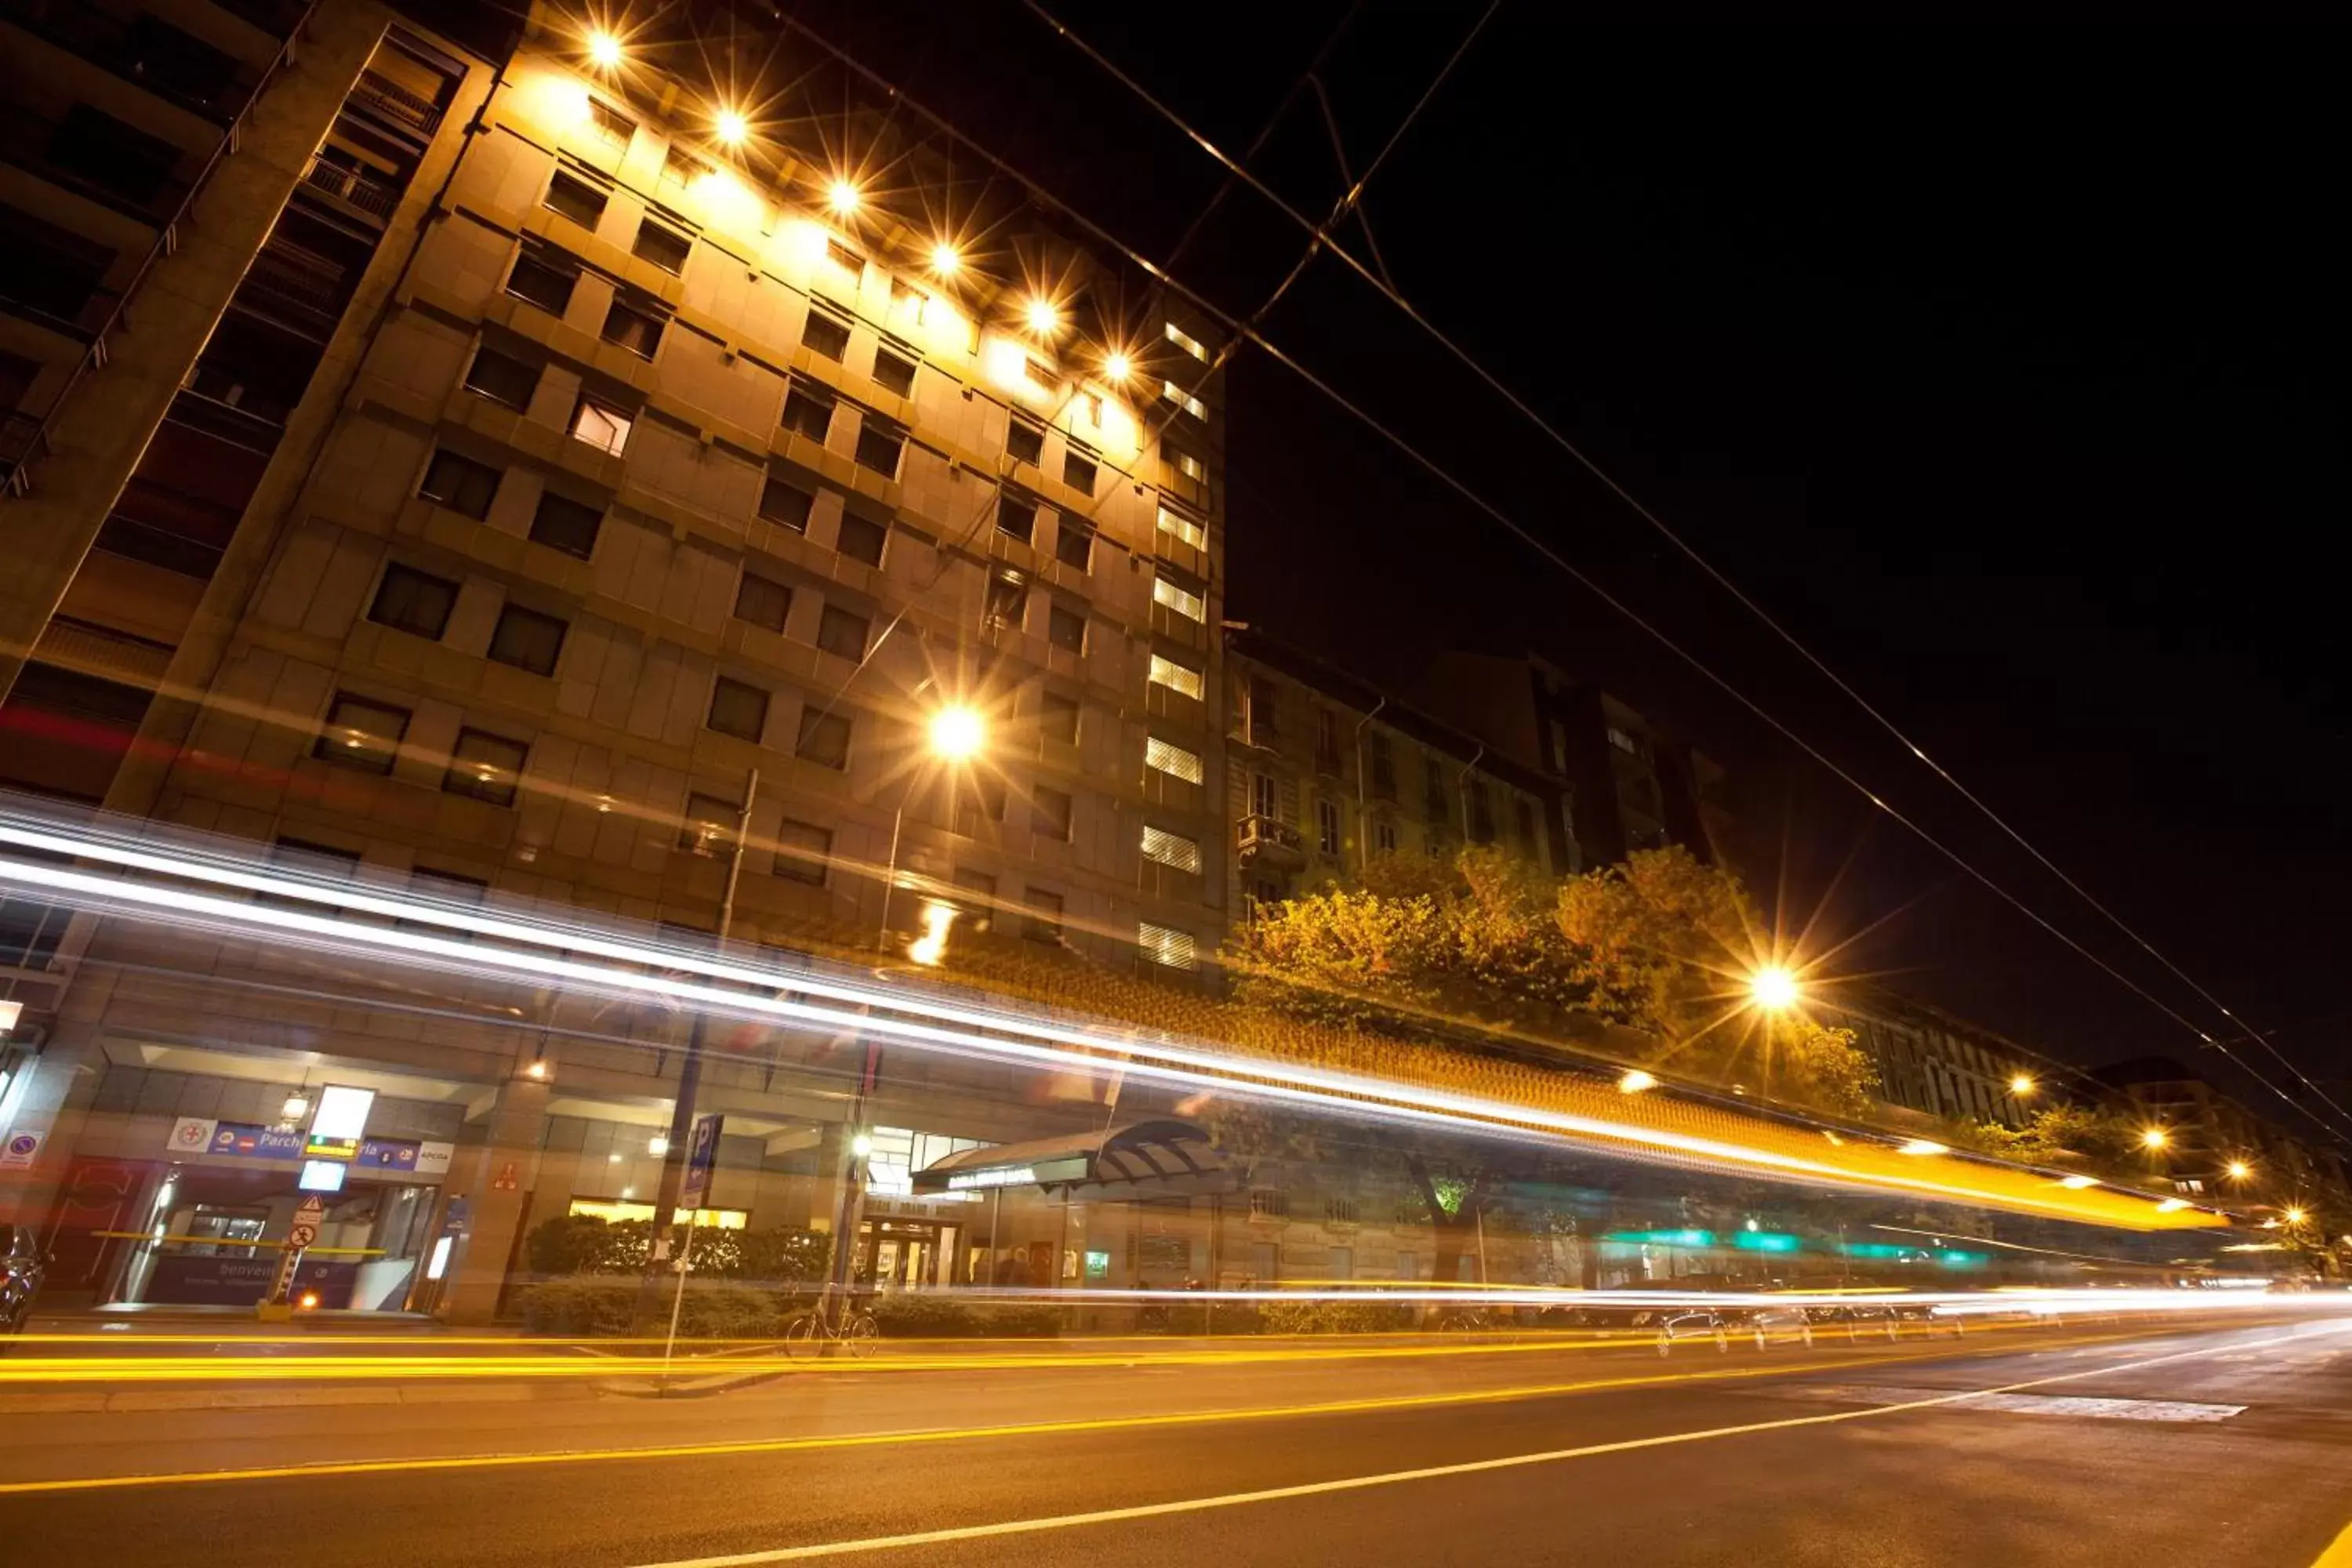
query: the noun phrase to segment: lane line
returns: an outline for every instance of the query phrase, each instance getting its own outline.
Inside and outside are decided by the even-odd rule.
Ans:
[[[2216,1353],[2211,1350],[2193,1350],[2105,1367],[2044,1376],[1989,1390],[1970,1391],[1868,1408],[1691,1431],[1216,1496],[903,1534],[642,1564],[639,1568],[736,1568],[898,1550],[1157,1518],[1504,1470],[1727,1437],[1842,1423],[1952,1405],[1965,1400],[2151,1367]],[[2347,1541],[2342,1537],[2315,1568],[2343,1568],[2333,1557]],[[2247,1348],[2289,1342],[2298,1337],[2290,1333]]]
[[[881,1432],[608,1448],[558,1449],[309,1463],[235,1469],[143,1473],[0,1483],[0,1497],[257,1480],[674,1458],[734,1457],[910,1444],[969,1441],[1355,1414],[1496,1403],[1693,1383],[1711,1384],[1807,1374],[1853,1366],[1852,1359],[1839,1358],[1675,1373],[1663,1373],[1487,1390],[1374,1397],[1305,1404],[954,1428],[909,1428]],[[1874,1367],[1916,1362],[1969,1362],[2015,1353],[2012,1346],[1987,1346],[1973,1352],[1948,1348],[1875,1357],[1865,1363]],[[2141,1331],[2096,1335],[2092,1344],[2147,1338]]]

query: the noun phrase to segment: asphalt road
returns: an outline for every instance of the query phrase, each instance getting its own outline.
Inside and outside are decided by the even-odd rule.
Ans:
[[[0,1484],[0,1532],[10,1560],[47,1565],[207,1563],[252,1559],[583,1568],[823,1559],[918,1568],[1126,1563],[1430,1565],[1593,1564],[2122,1564],[2136,1568],[2311,1568],[2352,1520],[2352,1318],[2158,1334],[2083,1330],[1927,1345],[1828,1347],[1782,1357],[1694,1355],[1668,1364],[1548,1355],[1348,1364],[1040,1368],[867,1374],[626,1409],[550,1400],[469,1426],[412,1410],[372,1434],[370,1408],[82,1417],[116,1425],[40,1454],[38,1415],[11,1415]],[[56,1488],[69,1478],[248,1468],[339,1460],[329,1471]],[[554,1458],[563,1450],[699,1445],[707,1451]]]

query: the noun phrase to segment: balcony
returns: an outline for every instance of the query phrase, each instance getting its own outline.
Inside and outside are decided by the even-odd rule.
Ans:
[[[38,36],[184,109],[225,126],[253,91],[236,59],[150,14],[129,19],[83,0],[31,0],[31,4],[11,7],[12,18]]]
[[[1297,826],[1268,816],[1253,815],[1244,817],[1238,826],[1238,845],[1240,857],[1245,864],[1255,863],[1290,868],[1302,868],[1307,860],[1303,836]]]
[[[314,156],[303,174],[300,190],[320,199],[336,211],[360,219],[371,226],[380,228],[390,219],[401,198],[401,188],[364,169],[342,165]]]
[[[439,105],[373,69],[364,71],[346,99],[349,105],[359,108],[403,131],[429,138],[437,127],[444,112]]]

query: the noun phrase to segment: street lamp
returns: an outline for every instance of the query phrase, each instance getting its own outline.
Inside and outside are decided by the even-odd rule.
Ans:
[[[2139,1141],[2142,1147],[2150,1151],[2161,1151],[2169,1144],[2169,1134],[2161,1127],[2149,1127],[2141,1132]]]
[[[986,739],[985,719],[974,710],[962,704],[951,704],[938,710],[928,723],[929,748],[937,758],[952,763],[970,762],[983,748]]]
[[[608,31],[599,29],[591,33],[587,40],[589,56],[592,63],[600,69],[609,70],[619,65],[623,58],[623,47],[617,37]]]
[[[2231,1160],[2226,1166],[2226,1173],[2231,1180],[2243,1182],[2252,1175],[2252,1168],[2248,1162],[2242,1160]]]
[[[734,109],[724,109],[717,114],[714,121],[714,131],[719,139],[729,146],[740,146],[749,135],[749,123],[743,114]]]
[[[1027,301],[1024,310],[1025,323],[1032,332],[1042,337],[1050,336],[1058,331],[1061,324],[1061,312],[1051,300],[1042,297],[1034,297]]]
[[[1759,968],[1750,976],[1749,990],[1751,999],[1756,1005],[1768,1012],[1782,1012],[1793,1007],[1801,1000],[1801,987],[1796,976],[1784,967],[1774,963]]]
[[[859,209],[862,200],[861,194],[854,184],[845,179],[837,179],[830,184],[827,194],[828,205],[836,215],[845,217],[852,216]]]
[[[2038,1086],[2035,1079],[2028,1074],[2020,1073],[2012,1076],[2009,1084],[2010,1093],[2018,1098],[2029,1097],[2036,1092]]]
[[[2306,1211],[2299,1206],[2291,1206],[2284,1211],[2284,1216],[2288,1226],[2301,1226],[2306,1218]]]

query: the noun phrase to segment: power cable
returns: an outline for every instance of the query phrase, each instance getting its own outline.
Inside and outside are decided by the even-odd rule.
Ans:
[[[1957,777],[1584,451],[1431,321],[1381,272],[1367,267],[1329,236],[1329,222],[1318,226],[1034,0],[1020,2],[1066,43],[1091,60],[1297,226],[1301,226],[1538,430],[1843,694],[1915,757],[2073,892],[2252,1041],[2263,1047],[2326,1104],[2352,1124],[2352,1114],[2322,1089],[2307,1074],[2042,851]],[[2322,1119],[2271,1084],[2220,1039],[2183,1019],[2189,1031],[2317,1122]],[[1474,38],[1500,4],[1496,0],[1470,36]],[[1362,183],[1343,200],[1351,205]],[[1367,182],[1380,160],[1363,176]]]
[[[1257,348],[1375,434],[1682,660],[1803,753],[1950,861],[1959,870],[2181,1027],[2217,1047],[2220,1043],[2175,1008],[2064,931],[1889,803],[1688,650],[1601,586],[1528,529],[1247,324],[1191,288],[975,139],[796,18],[777,16],[779,24],[804,37],[854,71],[964,144],[1006,175],[1027,186],[1097,240]],[[2222,1047],[2229,1058],[2291,1106],[2312,1113]],[[2346,1142],[2345,1135],[2313,1117],[2330,1136]],[[1240,176],[1255,186],[1256,182],[1243,170]]]

